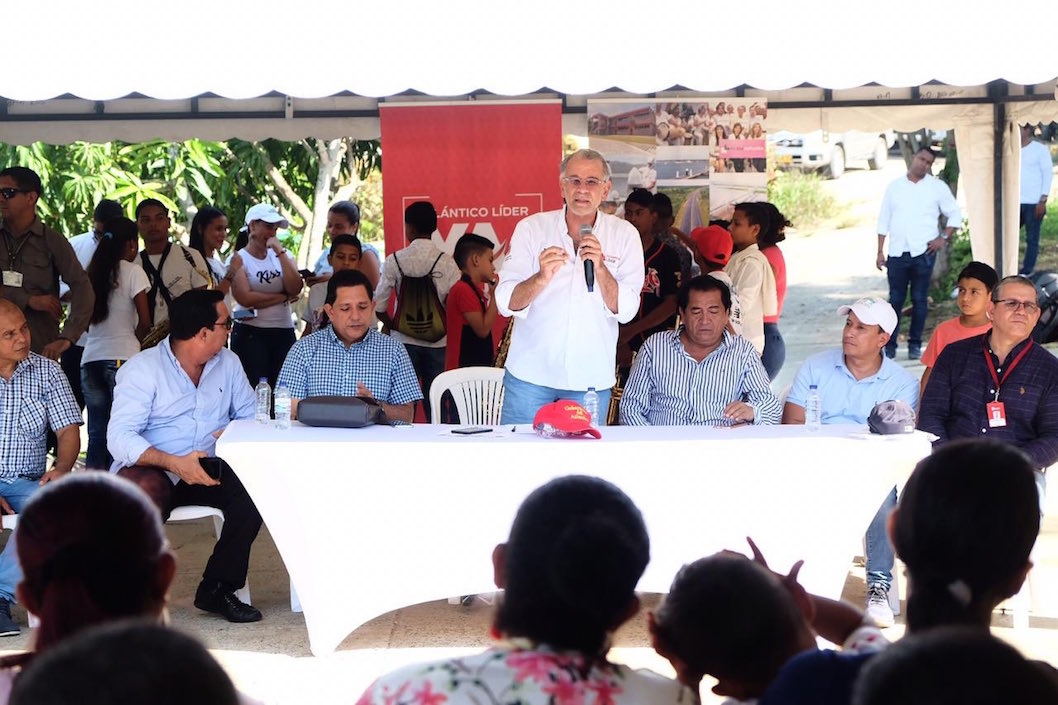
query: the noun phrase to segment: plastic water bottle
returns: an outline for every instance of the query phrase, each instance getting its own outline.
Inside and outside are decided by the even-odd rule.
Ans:
[[[821,428],[821,399],[818,390],[817,385],[811,385],[806,399],[805,416],[805,424],[809,431],[815,432]]]
[[[256,400],[255,405],[255,420],[261,424],[266,424],[270,422],[271,418],[270,408],[271,406],[271,390],[266,377],[261,377],[255,389]]]
[[[599,401],[599,397],[594,387],[590,387],[583,397],[583,406],[590,416],[592,425],[598,426]]]
[[[288,388],[284,385],[279,385],[276,390],[275,395],[275,425],[277,429],[284,430],[289,429],[291,425],[291,396]]]

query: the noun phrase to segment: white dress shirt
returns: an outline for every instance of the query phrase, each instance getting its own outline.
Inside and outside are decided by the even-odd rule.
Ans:
[[[765,342],[763,320],[765,316],[771,316],[777,313],[777,291],[774,273],[765,255],[760,252],[758,245],[753,244],[743,250],[733,253],[725,269],[731,279],[733,286],[737,290],[741,311],[741,334],[751,342],[759,354],[763,352]]]
[[[409,277],[421,277],[427,275],[433,267],[433,279],[441,304],[445,304],[449,290],[460,279],[461,273],[451,256],[443,252],[428,238],[420,238],[410,242],[405,248],[386,257],[377,289],[374,293],[375,313],[387,311],[391,295],[399,296],[402,279],[401,270]],[[395,340],[401,343],[433,348],[444,348],[447,343],[447,336],[441,337],[438,341],[430,342],[408,336],[392,328],[388,334]],[[400,267],[399,271],[394,260],[395,256]]]
[[[907,251],[913,256],[920,256],[927,248],[927,243],[938,236],[938,216],[943,213],[947,218],[948,226],[957,228],[961,226],[962,214],[949,187],[937,178],[927,174],[917,182],[913,182],[905,175],[891,183],[885,193],[877,225],[877,234],[889,236],[889,256],[898,257]]]
[[[600,285],[596,284],[592,293],[587,291],[583,262],[576,253],[566,225],[564,209],[530,215],[518,223],[512,236],[495,295],[499,313],[516,318],[505,367],[518,379],[534,384],[564,390],[608,389],[615,383],[616,347],[619,323],[628,323],[638,312],[645,271],[642,244],[637,230],[625,220],[599,212],[592,231],[600,243],[606,267],[618,284],[617,313],[612,313],[603,301]],[[515,287],[539,272],[539,253],[551,246],[564,248],[568,256],[566,263],[557,271],[545,289],[524,309],[512,311],[509,304]]]
[[[224,347],[206,363],[196,387],[173,354],[168,336],[159,344],[134,356],[118,369],[111,416],[107,431],[107,446],[114,458],[111,472],[134,465],[149,447],[178,457],[197,450],[213,456],[216,443],[214,432],[225,427],[231,420],[254,418],[255,396],[237,355]],[[180,480],[175,474],[167,472],[174,485]]]
[[[87,271],[88,266],[98,246],[98,239],[94,230],[71,237],[69,240],[70,244],[74,250],[76,256],[82,267]],[[60,278],[59,285],[59,294],[60,298],[66,295],[70,290],[68,284]],[[86,343],[87,330],[74,344],[83,348]]]
[[[1020,187],[1020,204],[1037,204],[1042,197],[1049,196],[1053,174],[1053,165],[1049,149],[1043,144],[1034,140],[1021,148]]]

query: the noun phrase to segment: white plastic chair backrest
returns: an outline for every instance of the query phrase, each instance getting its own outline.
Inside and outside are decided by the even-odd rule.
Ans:
[[[441,423],[441,397],[446,390],[452,393],[460,424],[485,425],[500,425],[503,397],[503,385],[504,369],[493,367],[467,367],[444,372],[436,377],[431,386],[430,399],[431,416],[433,423]]]

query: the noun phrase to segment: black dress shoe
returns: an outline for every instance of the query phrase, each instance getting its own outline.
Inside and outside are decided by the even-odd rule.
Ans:
[[[243,602],[236,597],[233,591],[218,583],[211,585],[202,582],[197,589],[194,604],[196,608],[209,612],[221,615],[230,622],[237,623],[255,622],[262,619],[262,613],[257,609]]]

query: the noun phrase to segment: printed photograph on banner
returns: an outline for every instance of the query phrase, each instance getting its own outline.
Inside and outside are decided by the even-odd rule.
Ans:
[[[658,145],[679,146],[708,146],[710,139],[710,130],[715,124],[715,111],[710,111],[710,103],[705,101],[686,101],[661,103],[656,104],[656,140]]]
[[[708,219],[717,219],[730,220],[736,203],[751,201],[767,201],[767,185],[764,173],[733,173],[713,173],[709,183],[709,210]]]
[[[655,167],[655,127],[654,104],[641,101],[604,101],[589,101],[588,106],[589,147],[601,153],[610,165],[612,188],[601,207],[605,212],[618,213],[629,192],[635,188],[646,188],[655,193],[657,188],[657,175]]]
[[[657,173],[657,181],[659,188],[687,186],[701,186],[708,180],[710,169],[708,147],[700,146],[658,146],[656,154],[655,169]]]
[[[672,200],[674,219],[673,226],[685,233],[690,233],[694,228],[708,225],[710,218],[710,205],[711,191],[709,187],[703,184],[699,186],[678,186],[664,187],[659,190]]]

